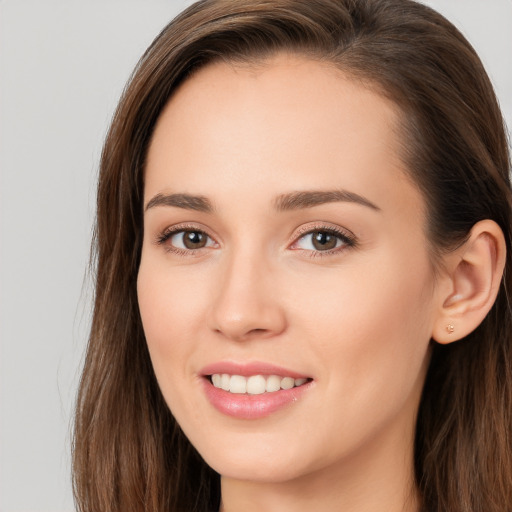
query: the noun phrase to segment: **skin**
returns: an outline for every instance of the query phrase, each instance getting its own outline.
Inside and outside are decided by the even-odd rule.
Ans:
[[[145,209],[144,238],[138,282],[139,307],[155,373],[166,401],[183,430],[209,465],[222,475],[222,511],[299,511],[392,512],[417,510],[418,502],[413,483],[413,443],[415,419],[429,357],[429,344],[438,315],[439,287],[435,279],[425,234],[425,202],[415,185],[408,179],[399,156],[397,128],[398,112],[392,103],[328,65],[291,55],[280,55],[253,67],[215,63],[201,69],[177,90],[159,119],[148,151],[144,196],[146,205],[158,194],[189,194],[208,198],[214,209],[210,213],[177,206],[155,205]],[[312,377],[313,383],[301,399],[263,419],[243,420],[224,415],[211,406],[203,391],[201,368],[216,361],[270,362]],[[351,201],[336,201],[284,211],[275,210],[275,198],[294,191],[343,190],[360,195],[377,208]],[[356,239],[353,246],[340,240],[333,253],[316,249],[306,231],[335,228]],[[180,250],[181,233],[160,243],[164,231],[171,227],[205,232],[209,237],[204,248]]]

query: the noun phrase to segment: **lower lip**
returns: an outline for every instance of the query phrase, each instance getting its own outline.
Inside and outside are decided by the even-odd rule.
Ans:
[[[263,393],[258,395],[240,394],[231,393],[215,387],[207,378],[204,378],[204,388],[206,396],[212,405],[220,412],[226,415],[237,418],[251,420],[263,418],[298,401],[307,390],[311,388],[312,382],[307,383],[290,389]]]

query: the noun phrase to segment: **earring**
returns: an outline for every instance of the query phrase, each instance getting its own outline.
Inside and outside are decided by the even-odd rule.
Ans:
[[[448,324],[446,327],[446,331],[450,334],[452,334],[453,333],[455,329],[453,325],[452,324]]]

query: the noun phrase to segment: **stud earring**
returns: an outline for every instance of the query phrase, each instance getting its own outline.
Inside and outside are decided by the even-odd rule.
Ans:
[[[453,333],[455,329],[453,325],[452,324],[448,324],[446,327],[446,331],[450,334],[452,334]]]

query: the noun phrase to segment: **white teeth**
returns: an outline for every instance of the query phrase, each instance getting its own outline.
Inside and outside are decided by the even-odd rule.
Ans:
[[[211,380],[214,387],[237,394],[249,394],[253,395],[262,394],[266,392],[275,392],[282,389],[285,390],[305,384],[308,379],[304,378],[295,379],[291,377],[283,377],[276,375],[265,376],[259,375],[255,375],[248,377],[238,375],[220,374],[212,374]]]
[[[280,377],[275,375],[272,375],[267,378],[266,383],[266,390],[267,392],[271,392],[280,391],[281,379]]]
[[[289,377],[284,377],[281,381],[281,388],[284,389],[290,389],[294,387],[295,383],[293,378]]]
[[[232,375],[230,378],[230,385],[229,389],[230,393],[243,394],[247,392],[247,380],[245,377],[237,375]]]
[[[223,374],[222,373],[221,378],[220,388],[226,391],[229,391],[230,389],[230,376],[227,374]]]
[[[255,375],[257,376],[252,376],[247,379],[247,393],[255,395],[256,394],[261,394],[265,392],[266,388],[266,381],[264,377],[260,375]]]

